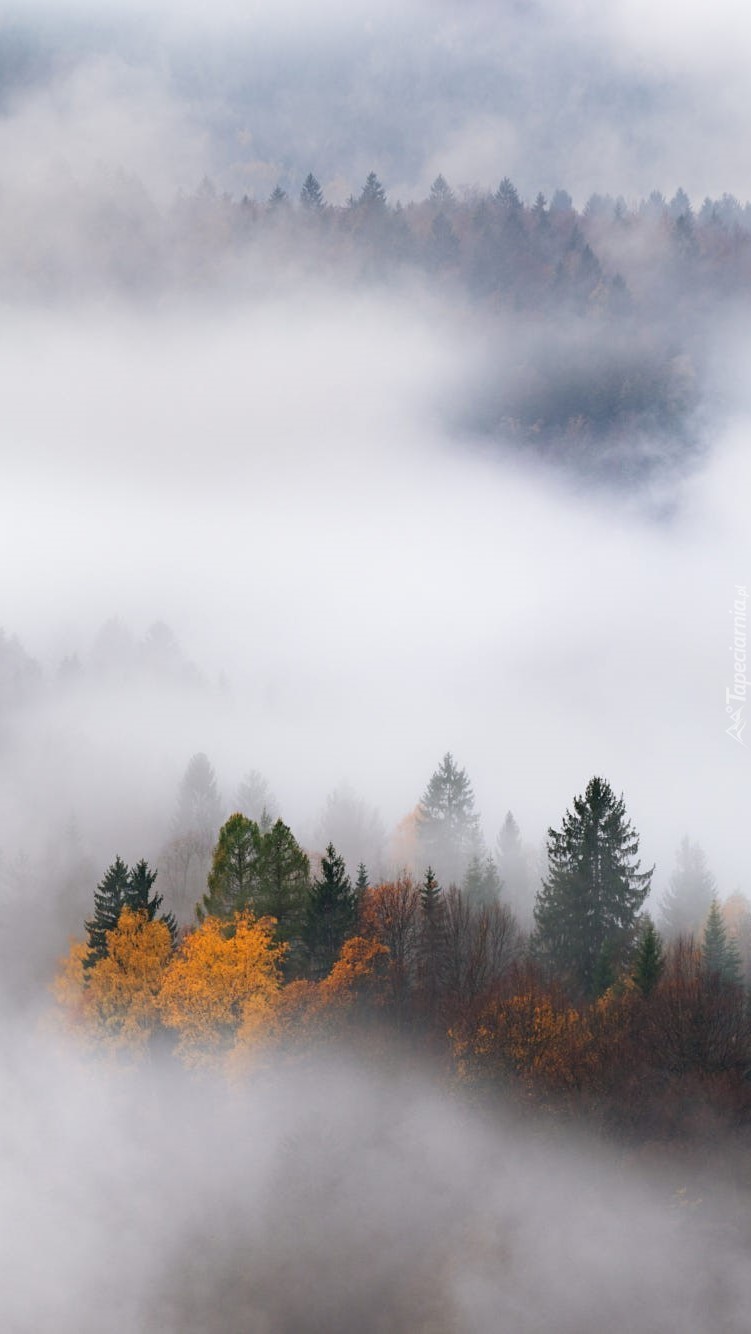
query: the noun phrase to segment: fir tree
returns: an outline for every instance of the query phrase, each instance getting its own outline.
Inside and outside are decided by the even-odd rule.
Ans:
[[[664,969],[665,957],[661,938],[656,929],[650,916],[646,914],[634,961],[632,976],[634,982],[644,997],[649,997],[654,990]]]
[[[423,1009],[430,1023],[435,1019],[439,1003],[445,959],[445,912],[442,892],[432,868],[428,866],[420,891],[420,916],[417,949],[417,967],[418,989]]]
[[[310,889],[310,864],[307,856],[286,824],[279,818],[268,832],[259,835],[257,870],[257,879],[251,890],[250,906],[258,916],[273,916],[277,921],[277,934],[280,939],[298,944],[305,924],[307,906]],[[288,957],[288,966],[294,965],[294,950]]]
[[[705,855],[699,844],[684,836],[678,848],[675,868],[661,906],[661,918],[664,931],[669,938],[690,934],[699,935],[711,906],[716,890],[715,880],[708,868]]]
[[[456,202],[455,196],[442,174],[439,174],[432,183],[429,198],[431,204],[435,205],[441,209],[451,208]]]
[[[499,903],[501,889],[501,882],[496,863],[492,856],[481,857],[475,854],[470,861],[464,880],[463,888],[471,902],[476,906],[484,905],[488,906]]]
[[[384,188],[375,172],[371,171],[367,177],[358,200],[359,205],[378,210],[384,209],[386,205],[386,197]]]
[[[478,854],[480,846],[479,818],[474,809],[474,796],[466,771],[458,768],[451,754],[447,753],[431,778],[417,811],[417,833],[423,851],[431,865],[436,867],[444,882],[460,882],[473,856]]]
[[[144,912],[148,921],[153,921],[163,901],[162,895],[158,893],[150,894],[158,873],[151,870],[145,860],[141,859],[130,871],[124,897],[124,906],[135,912]],[[159,920],[168,926],[173,945],[177,938],[177,920],[172,912],[160,914]]]
[[[519,827],[511,811],[508,811],[496,841],[496,858],[505,902],[509,905],[521,921],[529,921],[532,907],[532,891],[530,871],[521,836]]]
[[[650,888],[651,871],[641,873],[637,857],[639,840],[626,816],[623,798],[616,798],[607,781],[595,776],[589,783],[584,796],[575,798],[573,813],[567,811],[560,830],[548,830],[548,873],[535,902],[535,948],[539,955],[586,994],[593,995],[602,969],[603,951],[618,964],[626,961],[635,940],[639,911]]]
[[[365,892],[369,887],[369,878],[367,869],[364,863],[361,861],[358,866],[357,876],[355,884],[355,889],[359,902]]]
[[[109,867],[94,893],[94,914],[92,919],[85,924],[88,935],[89,950],[85,962],[85,967],[90,968],[107,954],[107,931],[113,931],[116,927],[129,890],[129,868],[118,855],[113,864]]]
[[[728,934],[718,900],[714,897],[708,914],[702,940],[702,966],[707,974],[719,977],[722,982],[734,985],[739,984],[741,979],[741,961],[735,939]]]
[[[310,172],[303,183],[300,195],[300,201],[303,208],[310,210],[321,210],[324,206],[324,199],[321,187],[315,176]]]
[[[428,918],[436,912],[441,900],[441,890],[432,867],[428,865],[420,890],[421,909]]]
[[[346,869],[344,860],[330,842],[321,861],[321,872],[312,885],[308,901],[305,928],[305,941],[309,956],[311,973],[317,978],[329,974],[345,940],[354,928],[357,915],[357,898]]]

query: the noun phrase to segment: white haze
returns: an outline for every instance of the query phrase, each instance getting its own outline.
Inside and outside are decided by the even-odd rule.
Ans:
[[[639,1164],[634,1154],[612,1163],[596,1145],[572,1145],[496,1112],[492,1120],[435,1091],[418,1073],[367,1074],[356,1061],[313,1060],[301,1069],[254,1073],[249,1083],[217,1089],[216,1084],[79,1065],[74,1055],[37,1037],[22,1048],[4,1041],[3,1057],[9,1077],[0,1115],[0,1157],[6,1217],[0,1304],[3,1327],[15,1334],[224,1334],[228,1331],[385,1334],[393,1329],[484,1334],[496,1328],[531,1334],[554,1328],[564,1334],[628,1331],[739,1334],[746,1329],[749,1298],[748,1223],[728,1169],[717,1155],[698,1178],[687,1178],[681,1155]]]
[[[730,680],[729,609],[735,583],[746,583],[745,497],[749,492],[743,416],[708,440],[707,460],[686,482],[668,478],[654,495],[627,496],[570,485],[456,433],[449,423],[472,382],[473,339],[415,293],[335,296],[304,289],[243,308],[194,304],[144,314],[110,308],[4,316],[3,347],[6,466],[0,513],[6,586],[4,625],[50,668],[67,652],[86,650],[103,621],[116,615],[141,634],[153,620],[167,619],[192,658],[215,680],[224,673],[230,693],[197,702],[107,699],[105,715],[94,697],[71,718],[65,776],[57,772],[54,737],[65,731],[65,717],[37,719],[36,751],[26,750],[7,843],[24,847],[38,819],[33,794],[50,764],[57,811],[73,808],[85,831],[104,819],[114,845],[133,840],[135,811],[148,828],[150,802],[168,819],[178,777],[192,752],[206,750],[229,788],[249,766],[266,773],[292,826],[309,830],[328,792],[345,778],[394,824],[414,806],[442,753],[450,748],[470,773],[491,842],[509,806],[535,843],[596,771],[625,793],[648,863],[656,859],[665,877],[683,831],[701,840],[725,892],[745,886],[746,751],[725,734],[724,690]]]
[[[47,304],[10,300],[0,308],[2,628],[40,660],[50,682],[65,654],[87,655],[103,622],[116,616],[140,637],[155,620],[167,620],[207,683],[205,690],[87,679],[66,695],[51,688],[0,725],[1,958],[3,987],[43,1010],[54,960],[90,909],[93,886],[115,854],[156,858],[168,835],[178,781],[192,753],[208,753],[227,802],[249,768],[263,772],[294,832],[315,849],[327,794],[351,789],[393,826],[413,807],[446,749],[469,771],[490,843],[510,806],[533,847],[597,771],[621,791],[663,888],[683,832],[702,842],[722,892],[747,889],[748,751],[725,735],[732,588],[749,580],[747,329],[731,326],[709,377],[724,405],[722,416],[705,411],[702,463],[629,495],[550,472],[462,428],[491,334],[422,290],[325,290],[305,276],[254,273],[242,291],[171,297],[145,291],[131,305],[87,285]],[[432,1331],[741,1333],[748,1326],[747,1199],[710,1172],[699,1188],[693,1162],[665,1174],[502,1118],[489,1121],[418,1076],[367,1074],[353,1060],[270,1070],[233,1089],[155,1066],[142,1073],[86,1065],[53,1035],[31,1029],[28,1007],[2,1029],[0,1327],[12,1334],[169,1334]],[[74,257],[83,276],[100,241],[89,212],[120,172],[139,177],[161,208],[209,172],[221,188],[265,196],[279,178],[294,193],[312,168],[333,200],[344,200],[374,166],[395,198],[425,191],[440,170],[456,185],[494,187],[508,171],[527,197],[565,185],[581,203],[591,190],[745,193],[749,106],[740,43],[723,36],[747,22],[738,4],[647,6],[628,3],[381,5],[234,4],[22,4],[0,30],[10,44],[29,27],[54,55],[2,87],[0,249],[20,284],[42,255]],[[90,877],[69,891],[35,874],[73,814],[91,856]]]

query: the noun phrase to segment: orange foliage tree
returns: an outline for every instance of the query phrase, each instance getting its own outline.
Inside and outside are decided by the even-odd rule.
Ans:
[[[189,934],[167,970],[161,990],[159,1004],[164,1023],[178,1034],[176,1051],[186,1064],[194,1066],[211,1062],[230,1050],[240,1030],[246,1045],[270,1020],[281,985],[281,963],[287,947],[274,941],[276,923],[273,918],[256,919],[248,911],[236,913],[230,924],[209,915],[196,930]]]
[[[55,984],[55,995],[73,1024],[112,1050],[128,1050],[136,1054],[143,1051],[161,1022],[158,998],[172,952],[172,941],[168,925],[162,920],[149,921],[147,912],[123,908],[115,928],[106,933],[107,954],[88,970],[84,966],[88,951],[84,942],[74,942],[64,962]]]

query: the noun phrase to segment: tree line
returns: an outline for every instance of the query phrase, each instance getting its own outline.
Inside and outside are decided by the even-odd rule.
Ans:
[[[447,753],[423,794],[415,818],[423,852],[465,875],[440,881],[429,860],[421,878],[407,872],[372,884],[363,862],[354,881],[331,843],[312,874],[310,858],[281,818],[260,821],[236,812],[221,826],[193,923],[179,928],[154,889],[156,874],[142,860],[131,870],[117,857],[97,887],[85,938],[74,942],[56,980],[58,998],[69,1023],[94,1046],[129,1057],[162,1048],[192,1066],[232,1068],[346,1039],[382,1052],[395,1037],[448,1059],[456,1077],[473,1085],[501,1087],[542,1106],[595,1109],[621,1129],[679,1125],[686,1099],[713,1100],[725,1115],[750,1113],[751,1029],[737,936],[723,915],[700,850],[686,840],[663,911],[689,915],[706,908],[700,936],[685,930],[664,937],[644,909],[653,871],[639,863],[639,840],[620,798],[605,779],[595,775],[547,839],[548,867],[536,896],[531,931],[522,930],[482,852],[469,778]]]

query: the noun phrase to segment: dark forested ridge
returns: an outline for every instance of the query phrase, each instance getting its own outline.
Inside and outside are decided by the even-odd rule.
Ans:
[[[470,190],[458,195],[440,175],[422,201],[394,202],[374,172],[344,205],[327,204],[319,181],[310,172],[294,196],[277,186],[266,201],[220,193],[209,180],[160,209],[135,178],[103,170],[87,189],[76,187],[76,227],[53,228],[48,219],[20,232],[7,217],[0,257],[0,297],[67,300],[104,287],[141,300],[171,293],[256,299],[281,290],[290,295],[312,281],[341,291],[397,284],[413,301],[439,300],[452,326],[466,329],[483,345],[475,381],[454,413],[459,430],[584,466],[589,476],[640,477],[659,465],[685,463],[698,445],[708,332],[746,301],[751,275],[751,206],[726,195],[694,207],[681,189],[668,201],[658,191],[635,203],[595,194],[579,209],[565,190],[524,202],[506,177],[494,193]]]

